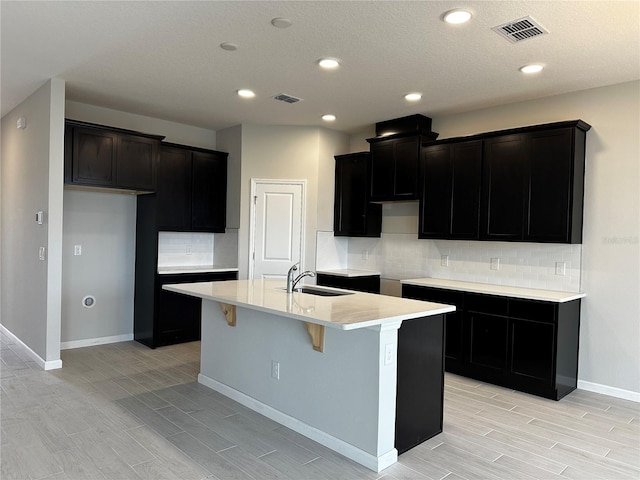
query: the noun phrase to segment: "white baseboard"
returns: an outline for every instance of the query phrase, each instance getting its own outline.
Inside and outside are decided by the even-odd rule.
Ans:
[[[0,323],[0,331],[7,336],[14,342],[22,347],[26,351],[29,356],[38,366],[44,370],[49,370],[58,369],[62,367],[62,361],[59,359],[46,361],[36,353],[27,345],[20,339]]]
[[[378,457],[364,451],[329,434],[307,424],[228,386],[202,374],[198,374],[198,382],[283,425],[317,442],[374,471],[379,472],[397,462],[398,454],[395,448]]]
[[[632,391],[586,381],[582,380],[578,380],[576,388],[588,391],[607,395],[618,398],[632,401],[640,403],[640,392],[636,392]]]
[[[133,334],[124,334],[126,335],[121,335],[101,337],[63,342],[62,341],[60,346],[61,350],[71,349],[92,346],[114,343],[129,341],[133,340]]]

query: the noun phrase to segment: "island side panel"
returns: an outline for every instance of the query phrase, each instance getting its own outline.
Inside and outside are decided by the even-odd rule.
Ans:
[[[227,386],[299,421],[351,445],[376,458],[392,459],[389,464],[395,462],[397,453],[394,447],[397,329],[375,327],[346,331],[329,328],[325,330],[324,353],[313,351],[305,323],[297,320],[238,307],[236,313],[236,327],[228,326],[218,302],[204,300],[202,308],[202,332],[201,375]],[[272,361],[279,362],[279,380],[272,377]],[[389,344],[393,352],[391,362],[385,362],[383,354]]]

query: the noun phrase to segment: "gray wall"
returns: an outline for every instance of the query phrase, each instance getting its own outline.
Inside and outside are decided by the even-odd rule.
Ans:
[[[70,346],[67,342],[106,337],[117,337],[121,340],[131,339],[133,330],[133,305],[135,253],[136,197],[133,195],[67,190],[64,193],[64,212],[62,304],[63,318],[61,336],[62,348]],[[95,305],[89,309],[82,306],[82,299],[87,295],[93,295],[96,299]],[[74,245],[81,245],[83,253],[79,256],[74,255]]]
[[[64,252],[62,300],[62,336],[63,348],[131,338],[133,333],[133,308],[134,288],[136,199],[134,195],[88,191],[64,190]],[[66,101],[67,118],[165,136],[167,141],[205,148],[216,148],[216,132],[200,128],[70,101]],[[89,294],[95,295],[97,301],[93,308],[87,309],[81,306],[82,297]],[[75,244],[82,244],[82,256],[73,256]]]
[[[49,81],[9,113],[2,118],[1,205],[2,214],[1,291],[1,324],[29,347],[41,360],[44,368],[59,367],[59,354],[61,314],[62,240],[64,93],[65,86],[62,80],[54,79]],[[15,128],[19,117],[26,117],[27,128],[23,130]],[[44,224],[39,226],[35,222],[36,211],[44,211]],[[39,260],[39,247],[46,247],[46,261]]]
[[[582,302],[579,374],[579,387],[640,400],[640,250],[639,246],[640,228],[638,213],[640,209],[640,139],[640,82],[636,81],[464,113],[433,117],[433,129],[440,133],[439,139],[496,130],[580,118],[593,126],[587,134],[586,169],[581,290],[588,295]],[[408,233],[409,226],[413,224],[411,206],[397,207],[393,221],[386,217],[390,212],[385,204],[383,230],[387,232]],[[356,150],[364,146],[364,132],[351,140],[351,147]]]

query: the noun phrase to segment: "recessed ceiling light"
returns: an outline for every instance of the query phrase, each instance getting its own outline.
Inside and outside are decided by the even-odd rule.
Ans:
[[[221,43],[220,46],[223,50],[230,51],[234,51],[238,49],[238,45],[230,42],[223,42],[225,43]]]
[[[404,98],[408,101],[417,101],[421,100],[422,96],[422,94],[415,92],[413,93],[409,93],[404,96]]]
[[[237,91],[238,96],[245,98],[251,98],[255,97],[255,93],[251,90],[247,89],[241,89]]]
[[[522,73],[529,74],[537,73],[543,70],[544,66],[539,64],[531,64],[523,66],[519,69]]]
[[[449,11],[444,14],[443,19],[446,23],[453,24],[460,24],[468,22],[471,19],[472,15],[470,11],[459,9],[456,9]]]
[[[336,120],[336,116],[331,114],[326,114],[321,117],[324,121],[331,122]]]
[[[333,58],[323,58],[318,61],[318,64],[321,68],[326,69],[335,69],[339,67],[339,61]]]
[[[280,28],[287,28],[291,26],[293,22],[289,19],[284,17],[276,17],[271,20],[271,24],[275,27]]]

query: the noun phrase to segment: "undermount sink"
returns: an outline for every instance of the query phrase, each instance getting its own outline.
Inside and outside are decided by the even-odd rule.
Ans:
[[[311,287],[302,287],[294,289],[296,291],[313,295],[324,296],[338,296],[351,295],[353,292],[322,290],[322,289]]]
[[[320,288],[309,286],[304,286],[302,287],[298,287],[293,290],[296,292],[314,295],[321,296],[331,296],[329,297],[337,296],[341,296],[350,295],[354,293],[352,292],[333,290],[327,290]]]

